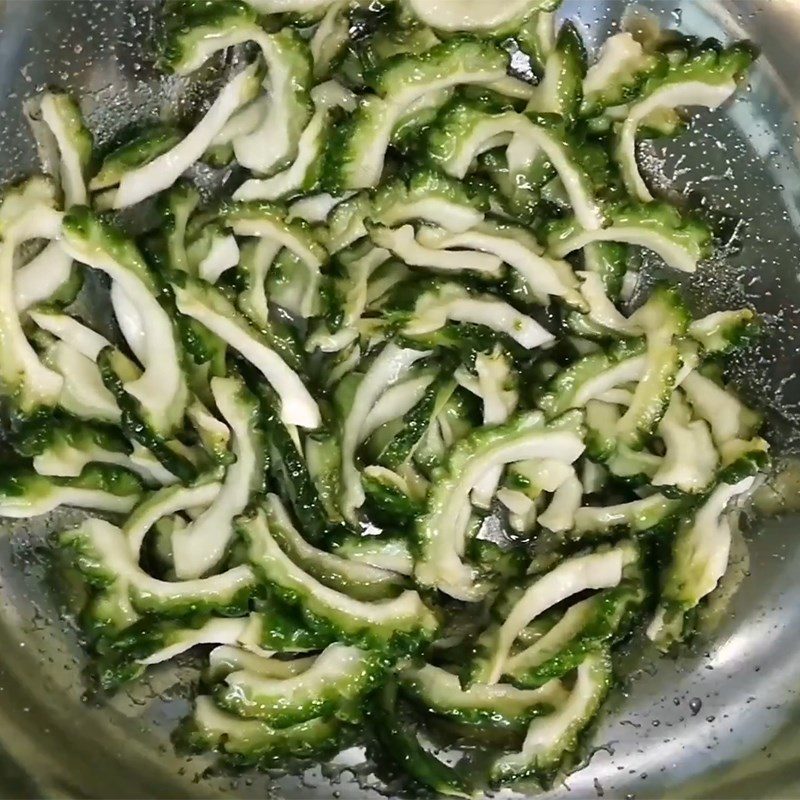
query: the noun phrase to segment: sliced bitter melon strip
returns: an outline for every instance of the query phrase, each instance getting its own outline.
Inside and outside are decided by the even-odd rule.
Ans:
[[[355,462],[356,449],[363,440],[364,425],[370,411],[374,405],[387,390],[406,375],[414,363],[426,357],[429,352],[402,348],[390,342],[375,360],[361,380],[352,399],[344,421],[341,441],[342,463],[342,497],[340,505],[345,519],[354,520],[356,511],[364,503],[365,497],[359,472]]]
[[[646,205],[628,205],[608,211],[609,226],[596,230],[588,230],[576,219],[561,221],[551,224],[549,236],[549,248],[554,255],[561,258],[592,243],[599,242],[610,242],[623,243],[652,250],[671,268],[690,273],[695,271],[700,260],[708,256],[711,248],[711,232],[705,225],[695,220],[683,217],[679,211],[671,205],[653,202]]]
[[[425,98],[433,98],[440,104],[446,101],[450,88],[465,84],[488,84],[506,77],[507,54],[493,44],[464,37],[440,44],[419,55],[406,55],[390,60],[374,81],[381,96],[370,95],[363,98],[348,124],[341,127],[328,152],[325,181],[332,192],[376,186],[382,175],[386,153],[393,134],[407,112]]]
[[[266,512],[270,531],[284,552],[300,567],[323,584],[359,600],[368,601],[394,597],[402,590],[404,583],[397,575],[384,569],[344,558],[340,555],[320,550],[306,541],[293,525],[286,510],[276,495],[271,494],[266,497]]]
[[[419,220],[439,226],[453,233],[465,232],[484,220],[484,214],[475,207],[461,183],[433,170],[423,170],[413,174],[407,181],[396,179],[384,183],[376,192],[373,201],[372,220],[386,227],[396,227],[405,223]]]
[[[223,557],[234,534],[233,519],[246,508],[252,495],[263,490],[266,461],[264,437],[259,424],[260,406],[239,378],[212,378],[211,389],[216,405],[232,432],[232,448],[235,460],[227,469],[221,488],[209,506],[186,527],[175,531],[171,539],[175,573],[181,579],[197,578],[216,566]]]
[[[640,98],[628,107],[625,117],[616,136],[614,155],[621,169],[624,181],[630,193],[641,202],[651,202],[653,197],[642,177],[636,162],[635,148],[637,130],[648,118],[661,111],[683,106],[703,106],[714,110],[734,94],[737,88],[737,79],[749,66],[754,56],[753,48],[746,44],[737,44],[722,52],[712,47],[699,49],[684,60],[671,66],[665,76],[654,75],[644,86]]]
[[[66,303],[73,298],[73,286],[76,293],[79,288],[82,276],[76,273],[73,266],[73,260],[66,252],[59,241],[53,241],[46,245],[43,250],[21,267],[17,268],[14,275],[14,292],[16,307],[20,312],[25,311],[38,303],[49,300]]]
[[[87,203],[86,177],[92,161],[93,139],[85,124],[79,107],[73,98],[63,92],[50,90],[25,103],[25,110],[37,141],[40,159],[44,170],[59,182],[64,201],[64,208]]]
[[[430,2],[430,0],[401,0],[404,4],[417,19],[436,30],[449,33],[464,32],[471,32],[497,36],[513,34],[528,18],[543,8],[549,8],[552,4],[552,0],[514,0],[502,5],[487,4],[484,0],[463,0],[457,5],[450,2]]]
[[[591,589],[604,589],[617,586],[622,579],[624,568],[638,559],[638,551],[633,543],[628,542],[603,552],[569,558],[542,576],[535,579],[514,604],[494,637],[493,647],[482,676],[488,684],[496,684],[505,672],[513,644],[528,624],[553,606],[572,596]]]
[[[611,685],[612,677],[611,662],[608,652],[588,654],[578,669],[575,683],[566,702],[553,714],[532,720],[520,752],[506,754],[495,761],[492,767],[492,777],[495,782],[501,783],[531,775],[537,775],[548,778],[556,772],[565,753],[574,752],[577,747],[579,736],[595,716]]]
[[[119,285],[135,308],[143,331],[143,359],[144,371],[134,379],[123,384],[125,391],[136,400],[145,419],[154,430],[163,434],[171,434],[183,421],[188,395],[186,381],[182,370],[180,349],[170,316],[159,301],[161,287],[134,243],[116,229],[102,221],[85,208],[75,208],[64,218],[64,246],[73,258],[105,273]]]
[[[422,228],[416,238],[420,245],[436,250],[447,250],[460,247],[464,252],[474,250],[494,256],[518,272],[533,293],[538,296],[553,296],[562,297],[570,304],[583,305],[577,290],[578,282],[569,264],[544,255],[541,248],[532,236],[525,236],[523,232],[513,226],[506,226],[496,223],[483,223],[470,231],[459,234],[452,234],[430,227]]]
[[[682,502],[678,499],[668,498],[658,493],[641,499],[610,506],[585,506],[576,511],[574,527],[569,531],[568,536],[577,540],[601,538],[620,533],[640,533],[671,522],[682,508]]]
[[[114,208],[125,208],[172,186],[187,169],[200,159],[215,137],[235,111],[252,99],[258,87],[257,65],[253,65],[244,69],[225,86],[207,113],[190,134],[170,150],[144,165],[123,174],[114,197]]]
[[[251,38],[258,43],[267,66],[267,74],[263,84],[268,98],[264,115],[254,130],[233,139],[233,147],[236,161],[242,166],[258,174],[267,175],[286,166],[296,157],[299,139],[313,112],[309,91],[312,68],[309,45],[298,32],[287,28],[273,34],[266,34],[258,27],[256,32]]]
[[[38,238],[54,239],[59,237],[63,215],[55,209],[54,187],[50,181],[41,177],[34,177],[7,191],[0,206],[0,233],[2,240],[0,247],[0,336],[3,342],[3,356],[0,362],[0,382],[3,394],[13,398],[14,406],[22,416],[33,415],[39,408],[51,408],[56,405],[63,385],[63,378],[59,373],[45,366],[25,336],[17,307],[14,288],[14,256],[18,246],[31,239]]]
[[[287,424],[310,428],[318,427],[321,420],[318,406],[295,371],[290,368],[277,352],[266,344],[264,336],[239,313],[223,294],[210,285],[188,277],[179,284],[173,283],[177,307],[180,312],[198,321],[236,350],[262,374],[278,394],[281,400],[281,418]]]
[[[144,539],[148,531],[163,517],[185,510],[207,507],[217,497],[222,485],[214,480],[189,487],[179,486],[170,486],[153,493],[135,508],[124,525],[123,530],[134,558],[138,559]]]
[[[438,626],[436,619],[415,591],[405,591],[396,598],[374,602],[358,601],[319,582],[299,567],[283,552],[270,532],[264,513],[258,511],[240,521],[240,531],[247,541],[250,560],[275,593],[285,601],[293,605],[312,628],[332,633],[342,641],[382,650],[398,648],[413,650],[431,637]]]
[[[320,268],[327,259],[325,248],[317,241],[311,226],[299,219],[289,219],[283,208],[265,201],[252,201],[248,202],[235,202],[224,205],[219,213],[224,224],[230,227],[237,236],[252,236],[266,239],[280,245],[293,254],[306,273],[305,286],[298,312],[305,317],[312,316],[316,296],[319,292],[320,277]]]
[[[224,683],[215,694],[216,701],[223,708],[244,718],[260,719],[275,728],[284,728],[316,718],[334,716],[346,719],[354,714],[353,706],[366,694],[383,672],[379,657],[352,645],[334,643],[327,648],[304,670],[296,675],[282,678],[265,676],[242,670],[235,671],[225,676]]]
[[[44,477],[29,469],[7,471],[0,479],[0,517],[19,518],[30,518],[46,514],[61,506],[68,506],[121,514],[127,513],[133,509],[140,499],[143,489],[141,482],[132,472],[113,465],[89,465],[76,477]]]
[[[714,442],[719,446],[734,439],[751,437],[757,430],[761,421],[760,415],[745,406],[734,394],[699,372],[693,370],[680,384],[696,415],[707,422],[710,426]]]
[[[434,247],[423,245],[415,236],[414,228],[410,225],[404,225],[396,229],[381,227],[373,227],[370,231],[370,237],[376,245],[389,251],[406,264],[410,266],[428,268],[446,272],[465,272],[470,271],[495,276],[500,274],[502,266],[502,259],[495,254],[477,252],[468,249],[448,250],[443,246],[437,248],[438,240],[434,242]],[[423,229],[420,233],[424,236],[427,229]],[[442,231],[443,236],[450,235]],[[434,238],[432,232],[429,237]]]
[[[492,112],[467,100],[451,105],[434,125],[428,137],[431,159],[450,176],[463,180],[480,154],[496,147],[508,147],[509,168],[524,182],[526,173],[540,154],[547,158],[561,180],[568,200],[581,226],[589,232],[603,227],[605,214],[595,196],[591,180],[579,164],[560,130],[548,124],[545,117],[530,116],[512,111]]]
[[[74,552],[75,564],[90,584],[99,588],[104,593],[128,598],[134,609],[142,614],[150,613],[166,617],[183,617],[201,613],[221,612],[227,615],[241,613],[247,605],[255,583],[253,570],[247,565],[240,565],[222,573],[201,579],[186,581],[165,581],[154,578],[140,567],[122,530],[101,519],[91,518],[83,522],[79,528],[61,533],[60,543]]]
[[[315,106],[315,113],[303,131],[297,143],[297,156],[290,167],[269,178],[248,180],[234,192],[233,199],[239,201],[265,200],[270,201],[313,188],[317,178],[316,172],[319,160],[324,150],[325,141],[329,131],[331,112],[339,106],[351,111],[355,105],[355,95],[335,81],[329,81],[314,88],[311,93]]]
[[[722,483],[709,495],[693,516],[681,523],[673,541],[672,558],[665,575],[659,606],[647,631],[647,636],[664,649],[687,635],[685,615],[697,606],[703,598],[712,592],[727,569],[732,536],[731,521],[726,511],[730,503],[748,492],[756,479],[750,475],[733,485]]]
[[[657,428],[666,450],[662,463],[652,477],[650,482],[655,486],[674,486],[682,492],[697,493],[706,490],[714,480],[719,462],[719,456],[715,448],[708,424],[702,420],[692,420],[690,408],[680,392],[676,391],[672,396],[668,406]]]
[[[522,690],[508,684],[478,685],[466,689],[462,688],[458,676],[432,664],[426,664],[420,668],[404,670],[400,675],[401,688],[426,710],[446,717],[463,724],[516,729],[522,728],[534,717],[556,709],[563,704],[569,693],[557,679],[535,690]]]
[[[526,459],[547,458],[573,463],[585,449],[581,440],[574,432],[546,426],[541,413],[521,413],[504,425],[479,430],[457,444],[451,452],[442,473],[437,476],[427,500],[427,510],[417,523],[415,544],[418,556],[414,574],[420,584],[437,589],[461,600],[477,601],[485,594],[486,588],[479,585],[477,573],[463,561],[471,509],[469,499],[472,490],[489,469]]]
[[[338,749],[340,724],[336,719],[314,719],[289,727],[276,730],[259,719],[247,719],[221,710],[210,696],[198,696],[195,701],[195,708],[182,733],[191,748],[199,751],[216,750],[240,764],[264,765],[294,757],[305,758],[318,755],[329,750]]]
[[[456,283],[445,283],[420,296],[408,321],[402,329],[404,335],[412,337],[421,336],[443,327],[449,320],[482,325],[509,337],[526,349],[532,349],[553,341],[553,335],[534,320],[493,295],[472,293]]]

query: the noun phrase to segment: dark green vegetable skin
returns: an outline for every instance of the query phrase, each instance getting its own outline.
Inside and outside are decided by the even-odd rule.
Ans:
[[[329,520],[318,491],[309,473],[303,454],[299,452],[295,443],[279,416],[279,402],[273,390],[247,365],[242,365],[242,371],[261,406],[261,421],[267,437],[269,459],[268,472],[280,494],[288,499],[300,524],[303,535],[312,543],[318,544],[328,539],[339,526]]]
[[[445,796],[471,797],[471,788],[457,769],[448,766],[422,747],[412,727],[401,716],[398,706],[398,688],[395,679],[390,679],[372,696],[367,712],[370,729],[381,748],[379,758],[393,762],[395,769],[407,776],[420,788]]]
[[[115,397],[122,414],[121,427],[125,434],[151,451],[166,469],[185,483],[191,482],[198,474],[194,465],[182,456],[170,449],[168,442],[143,421],[140,414],[138,401],[125,391],[122,381],[113,366],[114,350],[107,347],[97,358],[104,384]]]

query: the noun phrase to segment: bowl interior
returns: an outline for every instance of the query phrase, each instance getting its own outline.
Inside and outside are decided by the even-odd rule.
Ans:
[[[592,739],[594,747],[588,766],[548,793],[547,798],[602,796],[788,796],[800,792],[800,744],[791,732],[800,713],[800,639],[795,632],[800,619],[800,550],[795,539],[795,519],[787,517],[746,526],[716,608],[717,628],[705,644],[672,660],[637,650],[631,655],[632,677],[617,690]],[[65,512],[45,522],[12,524],[0,544],[0,790],[10,796],[185,797],[214,795],[365,798],[383,791],[356,749],[345,752],[333,763],[298,776],[222,774],[210,758],[176,756],[169,735],[188,708],[193,667],[155,669],[140,683],[103,702],[87,697],[81,671],[84,661],[74,628],[63,616],[48,573],[46,535],[76,518]],[[649,0],[641,5],[652,10],[664,23],[701,36],[751,36],[764,50],[749,85],[722,114],[697,114],[690,133],[677,140],[649,145],[645,153],[652,169],[720,221],[719,254],[685,285],[702,311],[750,304],[762,314],[766,329],[761,341],[733,364],[734,378],[748,399],[768,410],[774,447],[790,456],[800,442],[800,383],[796,371],[800,349],[800,274],[797,266],[800,187],[796,106],[800,93],[800,8],[787,0]],[[99,142],[106,143],[132,121],[186,112],[202,92],[186,81],[162,78],[153,69],[154,5],[144,0],[41,0],[27,2],[0,3],[0,177],[6,182],[36,169],[35,150],[22,116],[21,101],[48,85],[64,86],[81,97]],[[619,22],[627,3],[566,0],[561,14],[579,20],[592,48]],[[219,175],[200,175],[217,186]],[[738,587],[728,606],[722,601]]]

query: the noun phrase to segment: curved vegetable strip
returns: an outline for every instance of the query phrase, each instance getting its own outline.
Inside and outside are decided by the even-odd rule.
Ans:
[[[139,362],[144,364],[147,354],[146,333],[142,319],[136,306],[127,295],[119,282],[113,281],[111,287],[110,295],[115,317],[126,342]]]
[[[643,532],[659,525],[681,509],[681,500],[668,498],[661,494],[652,494],[645,498],[608,506],[584,506],[576,511],[574,526],[569,532],[569,537],[577,540],[599,538],[621,531],[634,533]]]
[[[254,652],[243,648],[242,642],[246,637],[246,633],[239,636],[234,645],[222,645],[213,649],[209,654],[209,661],[207,673],[211,681],[215,682],[235,671],[244,670],[251,674],[275,678],[285,678],[300,674],[309,668],[314,662],[315,656],[294,659],[287,661],[272,658],[268,651]],[[247,618],[243,621],[246,627],[251,625],[251,618]]]
[[[665,77],[653,76],[643,88],[641,97],[629,107],[616,138],[615,155],[629,192],[640,201],[651,202],[653,198],[638,169],[635,154],[636,134],[643,122],[661,112],[683,106],[702,106],[714,110],[734,94],[737,88],[737,79],[750,65],[754,56],[753,48],[745,43],[736,45],[720,53],[714,48],[701,48],[695,53],[671,66]]]
[[[396,596],[403,585],[396,575],[381,568],[350,560],[314,547],[305,540],[293,525],[286,510],[276,495],[270,493],[266,500],[267,521],[271,532],[287,555],[300,567],[322,583],[357,599],[367,601]]]
[[[101,373],[95,361],[85,356],[77,349],[63,341],[56,341],[43,348],[42,362],[62,376],[63,382],[58,398],[58,405],[67,412],[81,419],[96,420],[118,424],[121,420],[121,413],[114,396],[104,384]]]
[[[260,720],[243,718],[226,712],[217,707],[212,697],[200,696],[195,700],[195,707],[183,736],[193,748],[202,751],[213,749],[235,759],[238,764],[265,764],[271,761],[294,757],[307,758],[336,748],[338,744],[339,724],[336,720],[315,719],[293,726],[276,730]]]
[[[208,253],[197,266],[197,272],[199,277],[211,283],[217,283],[220,277],[228,270],[238,265],[240,258],[240,252],[235,237],[229,234],[225,236],[219,236],[214,238]]]
[[[40,253],[23,266],[17,269],[14,276],[14,291],[16,307],[20,312],[28,310],[31,306],[52,298],[59,290],[68,285],[73,275],[73,260],[65,251],[59,241],[52,241]]]
[[[170,486],[152,494],[147,499],[134,509],[122,529],[128,541],[132,556],[138,560],[143,541],[148,531],[162,518],[180,511],[206,507],[215,500],[221,489],[221,483],[213,481],[192,487]]]
[[[320,282],[320,268],[327,259],[327,253],[316,239],[309,225],[301,220],[288,220],[283,208],[267,202],[253,201],[225,205],[220,213],[221,219],[238,236],[253,236],[266,239],[281,245],[294,255],[305,268],[307,277],[299,310],[302,317],[312,316],[313,309]]]
[[[491,113],[465,102],[447,110],[443,119],[436,123],[430,135],[431,157],[450,176],[461,179],[465,178],[479,154],[498,147],[508,147],[509,166],[521,175],[530,169],[539,153],[543,154],[552,165],[561,180],[569,202],[582,227],[588,231],[600,229],[604,223],[604,214],[593,194],[591,181],[581,168],[569,148],[556,131],[523,114],[510,111]]]
[[[27,110],[35,135],[39,134],[40,157],[46,171],[58,181],[64,196],[64,208],[86,204],[88,199],[86,177],[92,160],[93,138],[86,127],[77,103],[68,95],[62,92],[48,91],[33,100]],[[53,159],[45,156],[47,151],[53,152]],[[42,138],[52,140],[43,143]]]
[[[708,425],[703,420],[692,420],[690,408],[679,392],[675,392],[658,426],[658,433],[663,440],[666,450],[662,463],[652,477],[651,482],[653,486],[674,486],[682,492],[693,493],[701,492],[712,484],[719,461],[719,457],[715,448]]]
[[[758,335],[760,323],[757,316],[751,309],[740,309],[712,313],[704,317],[691,322],[688,331],[689,335],[698,342],[706,353],[726,354],[749,342],[751,338]]]
[[[592,117],[601,113],[611,106],[617,106],[635,95],[649,75],[656,74],[667,67],[666,59],[659,54],[647,52],[639,41],[630,32],[624,31],[611,36],[603,43],[596,60],[588,69],[583,82],[582,91],[583,97],[580,110],[582,118]]]
[[[476,385],[469,389],[480,397],[483,403],[483,425],[496,425],[505,423],[517,406],[519,397],[510,361],[498,346],[491,355],[480,353],[475,358]],[[495,494],[502,475],[503,466],[499,465],[486,471],[472,490],[471,497],[473,504],[480,508],[488,509]],[[457,372],[456,379],[462,381]]]
[[[239,270],[244,279],[245,287],[238,296],[237,303],[241,311],[262,330],[269,326],[269,308],[265,282],[267,275],[283,245],[279,242],[265,237],[242,246]]]
[[[174,532],[171,541],[176,576],[184,580],[201,576],[217,565],[224,555],[233,535],[233,519],[245,509],[252,495],[263,486],[265,462],[263,435],[258,425],[259,405],[240,380],[235,378],[212,378],[211,390],[218,409],[232,432],[234,463],[229,466],[219,491],[207,509],[188,526]]]
[[[606,551],[568,559],[532,583],[514,605],[497,633],[494,649],[486,669],[486,683],[491,684],[497,683],[503,675],[512,645],[524,628],[546,610],[574,595],[590,589],[603,589],[616,586],[620,583],[624,567],[637,557],[634,545],[628,544]]]
[[[424,53],[388,63],[374,80],[381,96],[369,95],[362,99],[349,124],[340,129],[335,148],[330,149],[325,181],[329,190],[335,193],[350,189],[358,189],[377,185],[382,175],[385,157],[392,135],[406,113],[422,100],[434,98],[440,106],[447,98],[449,88],[466,84],[490,84],[505,77],[508,57],[501,49],[490,44],[469,39],[438,44]]]
[[[376,191],[370,219],[384,226],[395,227],[407,222],[419,220],[439,226],[453,233],[459,233],[468,230],[483,221],[485,215],[476,208],[461,183],[433,170],[423,170],[414,174],[407,182],[397,179],[386,183]]]
[[[513,228],[507,232],[502,226],[485,224],[473,230],[460,234],[451,234],[431,228],[423,228],[416,238],[421,245],[437,250],[447,250],[451,248],[462,248],[466,251],[477,250],[494,256],[518,272],[536,296],[550,295],[564,298],[568,303],[581,304],[577,291],[578,283],[569,264],[549,258],[541,253],[541,248],[534,246],[536,240],[528,239],[521,241],[515,236]]]
[[[84,208],[74,210],[64,218],[64,247],[73,258],[105,273],[116,282],[135,308],[144,332],[143,357],[144,370],[140,377],[124,383],[124,389],[138,401],[143,415],[155,431],[168,435],[182,423],[187,400],[187,385],[181,369],[179,348],[174,334],[172,320],[157,299],[160,289],[154,276],[133,242]]]
[[[110,346],[110,343],[105,337],[68,315],[44,307],[29,311],[29,317],[41,328],[69,345],[88,358],[96,360],[100,352],[106,347]]]
[[[396,598],[374,602],[358,601],[319,582],[295,564],[281,549],[270,532],[263,512],[256,512],[251,516],[240,521],[240,530],[248,544],[250,561],[280,598],[296,607],[311,627],[333,633],[341,640],[390,652],[397,647],[411,651],[430,638],[438,625],[435,617],[415,591],[405,591]]]
[[[261,719],[276,728],[288,727],[319,717],[335,716],[346,719],[352,715],[353,707],[372,686],[382,671],[378,659],[372,654],[353,646],[334,643],[327,648],[304,670],[297,675],[281,678],[254,674],[244,670],[234,671],[224,678],[225,685],[216,692],[215,699],[221,707],[242,717]]]
[[[320,425],[321,419],[318,406],[295,371],[291,369],[279,355],[265,343],[263,335],[244,318],[222,294],[209,285],[188,278],[182,285],[173,284],[178,310],[199,322],[236,350],[262,374],[279,395],[281,402],[281,418],[284,423],[314,429]]]
[[[311,56],[307,43],[297,32],[286,29],[275,34],[265,35],[262,31],[251,37],[258,43],[267,66],[267,74],[264,83],[268,99],[265,113],[259,124],[249,133],[236,137],[233,141],[234,154],[239,164],[259,174],[267,174],[278,169],[295,158],[301,134],[313,112],[307,89],[311,79]]]
[[[351,536],[337,543],[334,547],[335,553],[351,561],[368,565],[383,570],[409,576],[413,574],[413,567],[414,561],[406,539],[383,536]]]
[[[448,320],[482,325],[512,338],[521,346],[527,349],[533,349],[554,340],[553,335],[528,316],[520,312],[512,306],[491,295],[485,294],[473,295],[457,284],[449,283],[420,296],[415,305],[413,314],[402,330],[405,335],[413,337],[432,332],[444,326]]]
[[[329,132],[330,113],[338,106],[352,111],[355,106],[355,95],[334,81],[316,86],[311,94],[315,104],[315,112],[299,139],[297,146],[297,157],[289,168],[267,179],[251,179],[242,184],[233,194],[233,199],[239,201],[263,200],[270,201],[310,188],[316,180],[315,167],[324,150],[325,137]]]
[[[253,571],[248,565],[241,565],[222,573],[203,579],[173,582],[158,580],[142,570],[133,556],[126,538],[120,529],[103,520],[91,518],[87,520],[77,529],[64,532],[60,537],[60,544],[74,551],[78,567],[90,583],[108,592],[113,592],[130,599],[133,606],[139,613],[154,613],[165,616],[183,616],[194,613],[218,611],[234,613],[246,605],[254,585]]]
[[[188,136],[170,150],[144,165],[122,175],[114,197],[114,208],[121,209],[139,202],[173,185],[183,173],[199,159],[234,112],[253,97],[257,86],[257,66],[253,65],[243,70],[224,87],[208,112]]]
[[[493,254],[486,254],[467,250],[447,251],[443,248],[431,247],[422,244],[415,236],[414,228],[410,225],[405,225],[398,229],[375,227],[370,232],[371,239],[378,247],[387,249],[409,266],[425,267],[437,270],[458,272],[471,271],[493,275],[498,275],[502,267],[502,259]],[[425,236],[426,228],[419,234]],[[435,238],[433,234],[428,234],[431,238]]]
[[[449,33],[458,32],[472,32],[499,35],[512,33],[541,7],[545,7],[551,5],[551,0],[512,0],[500,6],[496,5],[489,6],[484,0],[463,0],[457,6],[447,0],[402,0],[412,14],[423,23],[435,29]]]
[[[559,680],[553,680],[536,690],[522,690],[507,684],[484,685],[478,684],[466,689],[462,688],[458,676],[434,665],[427,664],[420,669],[405,669],[400,675],[401,687],[427,710],[465,724],[517,729],[523,726],[532,718],[562,705],[569,695]]]
[[[54,209],[53,185],[43,178],[33,178],[5,194],[0,209],[0,232],[2,239],[0,246],[0,337],[3,343],[3,356],[0,362],[0,380],[4,394],[13,396],[15,405],[23,416],[34,414],[37,408],[55,406],[64,383],[61,375],[45,366],[29,343],[23,331],[17,308],[14,290],[14,257],[17,247],[26,241],[35,238],[58,238],[63,216]]]
[[[383,425],[401,418],[413,408],[425,395],[426,391],[436,378],[435,374],[430,371],[426,370],[418,374],[413,375],[407,379],[388,388],[374,404],[365,418],[360,435],[365,441]]]
[[[142,492],[141,482],[133,473],[115,466],[90,465],[77,477],[45,477],[28,470],[8,472],[0,478],[0,516],[12,518],[30,518],[47,514],[60,506],[68,506],[121,514],[131,511],[138,502]]]
[[[684,380],[681,385],[696,415],[709,423],[715,444],[719,447],[729,441],[739,438],[748,438],[754,434],[760,423],[760,416],[749,409],[733,394],[697,371],[693,371]]]
[[[563,756],[577,748],[579,736],[595,715],[610,688],[612,675],[610,659],[606,652],[588,655],[578,668],[576,681],[568,699],[555,713],[532,721],[525,740],[520,751],[502,756],[492,765],[492,777],[495,781],[503,782],[533,774],[549,777],[556,772]]]
[[[340,506],[345,519],[355,521],[355,511],[364,504],[365,496],[355,458],[356,449],[364,438],[365,422],[374,405],[386,391],[406,375],[414,363],[430,354],[426,351],[401,348],[390,342],[375,360],[361,380],[353,398],[343,425],[341,445],[342,463],[342,496]]]
[[[683,638],[685,615],[699,604],[702,599],[712,592],[727,569],[731,540],[731,522],[724,512],[732,500],[748,492],[754,484],[754,477],[747,477],[733,485],[722,483],[711,493],[692,519],[682,522],[674,539],[671,562],[665,575],[660,604],[647,631],[647,636],[664,649]]]
[[[116,432],[94,424],[82,424],[72,420],[65,420],[64,422],[50,427],[32,446],[34,470],[40,475],[55,477],[78,477],[89,463],[115,465],[139,472],[131,458],[132,446]]]
[[[629,244],[651,250],[661,257],[668,266],[680,271],[693,273],[697,268],[699,261],[708,256],[711,248],[711,234],[708,228],[700,222],[682,217],[679,211],[673,207],[660,203],[651,203],[645,206],[629,206],[609,211],[609,226],[599,230],[585,230],[575,219],[552,224],[549,236],[549,249],[556,256],[561,258],[592,243],[599,242],[613,242]]]
[[[538,515],[538,524],[552,532],[561,532],[569,530],[573,527],[575,515],[580,507],[583,494],[583,486],[575,473],[564,481],[555,491],[546,510]]]
[[[182,654],[199,645],[235,645],[248,623],[248,619],[235,619],[213,618],[199,628],[181,628],[169,630],[166,634],[158,649],[146,656],[137,659],[142,666],[150,666],[170,660]]]
[[[505,425],[478,431],[460,442],[452,451],[442,472],[438,475],[428,497],[426,514],[417,522],[416,537],[418,556],[414,574],[420,584],[432,587],[463,601],[477,601],[484,595],[486,590],[479,585],[475,570],[463,562],[470,511],[469,494],[487,471],[495,467],[526,459],[547,458],[571,463],[579,457],[585,446],[574,433],[547,429],[540,414],[520,414]]]

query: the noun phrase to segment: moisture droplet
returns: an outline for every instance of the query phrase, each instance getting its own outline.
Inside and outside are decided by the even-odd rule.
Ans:
[[[702,707],[702,701],[697,696],[689,701],[689,708],[693,716],[697,715],[700,711]]]

